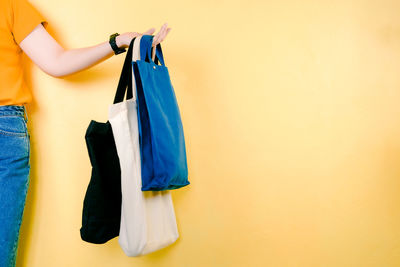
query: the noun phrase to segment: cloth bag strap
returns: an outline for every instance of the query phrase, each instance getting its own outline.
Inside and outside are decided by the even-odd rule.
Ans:
[[[132,63],[131,65],[133,50],[133,46],[136,38],[133,38],[130,43],[129,48],[126,55],[122,71],[120,77],[114,100],[114,104],[121,102],[125,99],[124,98],[126,90],[127,90],[127,99],[131,99],[133,97],[132,86]]]
[[[132,60],[132,65],[136,60],[140,60],[140,48],[141,36],[137,36],[133,47]],[[132,99],[136,101],[137,97],[136,88],[136,82],[133,66],[132,69],[132,85],[133,95]]]

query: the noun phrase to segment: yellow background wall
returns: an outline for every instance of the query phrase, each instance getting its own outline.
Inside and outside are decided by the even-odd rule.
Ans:
[[[400,266],[400,2],[395,0],[354,1],[260,1],[253,0],[243,1],[127,1],[70,0],[66,1],[30,0],[49,21],[49,32],[67,49],[91,46],[106,41],[112,32],[146,31],[167,21],[173,29],[163,45],[166,60],[181,110],[187,146],[190,186],[173,192],[173,197],[180,235],[179,241],[168,248],[141,258],[129,258],[123,254],[116,238],[103,246],[84,243],[79,234],[83,198],[89,181],[91,168],[84,140],[85,131],[91,119],[107,121],[108,106],[112,103],[125,54],[113,57],[90,69],[63,79],[51,78],[26,59],[27,78],[35,93],[35,102],[28,107],[32,146],[32,176],[21,234],[18,266],[41,267],[87,266],[200,267],[251,266],[292,267]]]

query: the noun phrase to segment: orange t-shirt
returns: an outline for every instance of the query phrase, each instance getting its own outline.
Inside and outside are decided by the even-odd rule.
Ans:
[[[45,28],[48,23],[36,9],[26,0],[0,0],[0,105],[22,105],[31,102],[32,98],[32,94],[30,89],[25,82],[23,76],[22,55],[23,51],[19,46],[20,42],[41,23]]]

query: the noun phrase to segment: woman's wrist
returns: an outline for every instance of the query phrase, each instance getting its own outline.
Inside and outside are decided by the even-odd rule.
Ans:
[[[125,44],[123,39],[121,35],[118,35],[115,40],[116,40],[116,45],[120,48],[128,47],[125,45]]]

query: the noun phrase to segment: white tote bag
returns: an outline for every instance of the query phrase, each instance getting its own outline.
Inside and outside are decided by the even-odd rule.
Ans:
[[[118,240],[122,249],[127,256],[138,256],[150,253],[165,247],[175,242],[179,236],[176,221],[171,195],[169,191],[141,191],[141,168],[139,144],[139,137],[137,116],[136,89],[134,76],[131,63],[132,84],[133,90],[133,98],[114,104],[109,107],[109,120],[111,124],[121,168],[122,203],[120,231]],[[137,37],[134,41],[132,57],[132,61],[139,59],[140,53],[140,37]]]

